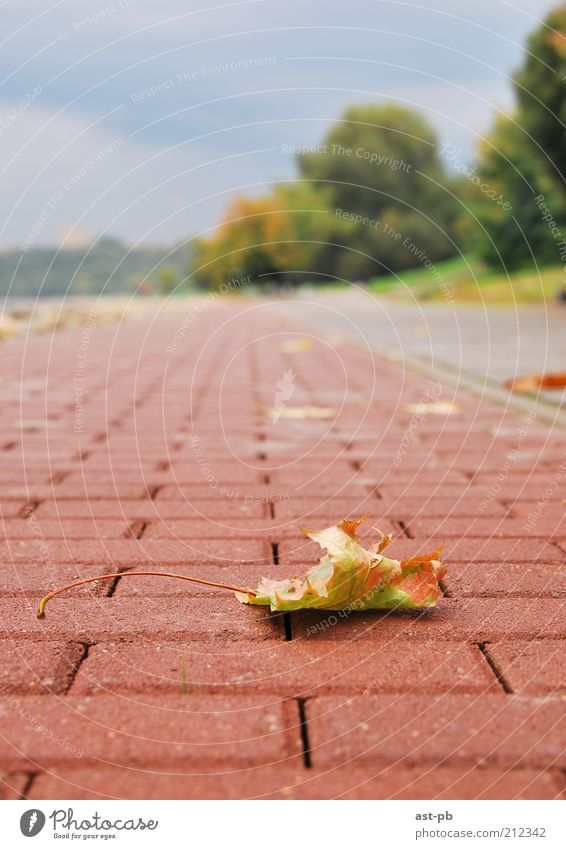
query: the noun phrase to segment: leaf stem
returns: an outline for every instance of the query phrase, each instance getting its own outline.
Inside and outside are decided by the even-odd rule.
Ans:
[[[131,572],[125,571],[125,572],[100,575],[74,582],[57,589],[42,598],[39,604],[37,616],[40,619],[45,617],[45,608],[48,602],[53,598],[63,592],[92,582],[108,579],[119,578],[134,576],[151,576],[168,577],[203,585],[225,589],[241,593],[256,595],[255,591],[249,588],[236,587],[225,583],[215,582],[175,573],[150,571],[135,571]]]

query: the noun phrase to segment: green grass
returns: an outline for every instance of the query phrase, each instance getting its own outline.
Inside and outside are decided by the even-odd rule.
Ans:
[[[519,270],[506,274],[488,268],[478,260],[459,257],[435,264],[432,268],[417,268],[384,277],[376,278],[370,281],[369,288],[376,293],[387,293],[394,298],[442,301],[452,299],[459,302],[478,302],[483,301],[493,303],[529,302],[554,299],[559,291],[566,287],[566,266],[561,265],[535,270]]]

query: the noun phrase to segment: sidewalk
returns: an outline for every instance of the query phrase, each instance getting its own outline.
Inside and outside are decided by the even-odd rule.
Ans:
[[[206,303],[189,322],[190,301],[107,325],[2,342],[0,606],[3,636],[0,652],[0,768],[4,798],[555,798],[565,793],[565,744],[566,431],[550,431],[533,417],[458,393],[340,340],[295,328],[266,303]],[[291,576],[317,562],[322,552],[301,534],[300,527],[319,528],[366,513],[369,541],[372,525],[395,534],[391,557],[409,557],[445,541],[445,595],[435,610],[419,613],[371,613],[334,617],[314,612],[279,615],[239,604],[232,594],[165,579],[124,577],[73,591],[52,601],[42,622],[34,616],[39,597],[65,582],[105,572],[163,568],[205,578],[252,584],[263,575]],[[456,402],[453,415],[425,413],[422,404],[431,400]],[[294,407],[324,408],[325,418],[288,418]]]
[[[506,403],[510,399],[518,408],[536,404],[537,413],[550,425],[559,424],[566,431],[566,393],[561,390],[543,390],[526,398],[515,393],[510,394],[503,384],[508,380],[525,374],[563,372],[566,362],[565,305],[557,302],[493,304],[398,300],[356,287],[320,294],[315,290],[298,292],[277,304],[277,311],[292,321],[298,318],[331,334],[341,336],[363,346],[369,345],[377,354],[421,371],[433,370],[458,387]]]

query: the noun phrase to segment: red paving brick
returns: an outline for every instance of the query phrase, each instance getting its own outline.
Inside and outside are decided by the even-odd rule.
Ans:
[[[8,563],[0,564],[0,597],[24,596],[30,598],[39,599],[58,586],[64,585],[81,579],[90,577],[96,569],[89,565],[50,563],[45,564],[26,561],[14,564]],[[87,597],[99,595],[106,595],[112,585],[107,581],[82,586],[69,591],[69,595],[75,597]],[[20,598],[17,603],[22,603]]]
[[[1,694],[14,693],[30,694],[45,693],[63,693],[69,688],[84,655],[84,646],[78,643],[69,643],[53,641],[43,641],[35,643],[30,641],[17,641],[11,642],[4,641],[0,647],[0,690]]]
[[[127,521],[139,520],[154,521],[195,518],[219,521],[232,518],[264,518],[267,514],[267,504],[260,501],[245,503],[220,499],[192,497],[190,501],[185,500],[180,503],[170,500],[165,501],[128,499],[85,500],[81,501],[64,499],[40,504],[34,514],[39,519],[50,518],[92,518],[97,520],[115,518],[123,515]]]
[[[18,540],[33,539],[60,539],[60,538],[81,540],[88,539],[118,539],[126,535],[129,525],[127,521],[75,519],[66,519],[59,521],[46,520],[34,518],[35,519],[18,519],[6,521],[0,529],[0,539]]]
[[[267,707],[258,707],[256,703],[239,697],[146,696],[143,704],[120,697],[102,695],[76,697],[69,694],[65,699],[22,696],[15,702],[6,699],[0,705],[0,714],[4,722],[17,715],[21,721],[14,723],[9,739],[0,740],[1,761],[16,769],[29,762],[63,764],[105,762],[139,768],[150,762],[161,766],[178,762],[190,764],[195,771],[205,773],[221,766],[239,768],[274,764],[291,765],[301,761],[300,716],[293,702],[275,701]]]
[[[27,504],[23,501],[18,502],[18,501],[13,502],[5,501],[0,504],[0,520],[12,519],[21,517]]]
[[[453,596],[475,596],[495,597],[518,596],[548,596],[553,598],[566,596],[566,564],[550,564],[534,562],[530,564],[522,563],[503,562],[498,564],[454,563],[444,581],[445,589]]]
[[[206,564],[176,564],[171,567],[175,574],[200,577],[210,581],[216,581],[242,587],[253,586],[268,574],[272,575],[275,570],[281,578],[290,578],[296,574],[296,567],[292,565],[281,565],[276,568],[271,564],[237,564],[206,562]],[[134,576],[128,579],[125,572],[124,579],[119,581],[114,591],[115,598],[136,597],[142,605],[143,599],[151,597],[182,598],[186,599],[208,597],[213,598],[220,603],[218,589],[197,584],[173,580],[151,575],[138,578]],[[238,610],[237,601],[229,595],[231,610]],[[228,598],[223,595],[223,602],[228,602]]]
[[[84,371],[82,409],[75,408],[74,382],[81,329],[3,342],[3,370],[15,389],[2,412],[0,507],[0,719],[0,798],[555,798],[564,794],[564,664],[566,560],[563,490],[551,484],[566,450],[566,436],[533,421],[518,450],[514,447],[525,415],[458,393],[461,416],[421,418],[401,454],[413,418],[403,407],[422,398],[424,378],[340,343],[341,369],[326,342],[294,355],[279,348],[288,328],[258,302],[251,311],[232,303],[209,305],[170,352],[185,308],[95,328]],[[405,558],[442,542],[449,569],[438,608],[426,612],[341,614],[302,612],[284,616],[241,604],[229,593],[164,579],[124,577],[74,590],[50,603],[45,621],[34,618],[38,598],[63,583],[110,571],[163,569],[244,586],[270,575],[288,577],[318,562],[321,549],[301,534],[300,526],[317,528],[368,512],[366,539],[376,539],[371,526],[394,533],[393,557]],[[275,404],[276,384],[290,368],[297,384],[289,406],[327,406],[338,410],[334,419],[277,420],[261,411]]]
[[[439,799],[546,799],[561,798],[565,780],[560,770],[542,770],[530,768],[507,769],[481,766],[431,766],[427,764],[419,767],[379,766],[374,769],[350,767],[340,767],[328,770],[271,767],[211,775],[175,774],[119,768],[72,769],[56,767],[47,774],[41,774],[33,784],[29,799],[141,798],[146,799],[304,799]]]
[[[336,614],[313,611],[300,611],[292,614],[293,634],[296,639],[341,641],[365,639],[391,641],[390,646],[398,639],[465,641],[480,642],[505,639],[512,640],[534,637],[556,638],[566,638],[566,625],[563,599],[542,598],[522,599],[495,599],[478,597],[473,599],[447,598],[435,609],[402,613],[387,611],[366,612],[355,614]]]
[[[30,776],[24,772],[8,773],[0,774],[0,800],[4,801],[11,800],[17,800],[25,798],[25,794],[30,784]]]
[[[0,561],[20,564],[32,562],[47,562],[101,565],[107,567],[125,568],[138,565],[154,566],[189,562],[199,564],[214,561],[222,563],[260,562],[269,558],[268,548],[259,540],[245,538],[225,540],[229,533],[215,529],[216,538],[208,539],[202,538],[182,540],[125,540],[11,540],[0,544]]]
[[[94,597],[90,600],[69,598],[53,603],[49,609],[49,619],[39,620],[34,616],[38,605],[28,598],[10,615],[10,600],[0,598],[1,624],[0,632],[3,637],[17,638],[18,634],[27,639],[44,638],[89,640],[142,639],[145,635],[154,638],[189,640],[281,639],[283,635],[281,623],[282,615],[263,608],[248,606],[243,607],[226,593],[216,597],[189,598],[177,596],[144,601],[143,597],[113,598]]]
[[[336,693],[423,692],[472,692],[499,691],[499,685],[480,650],[475,646],[463,644],[448,644],[396,642],[394,660],[389,646],[377,646],[373,643],[337,644],[290,640],[274,647],[252,644],[238,646],[236,650],[203,651],[197,647],[173,645],[134,646],[121,644],[98,646],[92,648],[73,684],[73,693],[102,691],[139,693],[155,691],[163,692],[220,693],[232,690],[245,695],[266,694],[266,702],[272,694],[302,698]]]
[[[479,537],[484,537],[490,540],[497,538],[507,538],[516,539],[525,534],[529,537],[547,539],[552,536],[563,536],[566,532],[566,516],[559,520],[551,518],[549,522],[545,515],[545,521],[538,522],[530,534],[526,532],[524,520],[520,519],[496,517],[462,518],[450,517],[444,520],[434,519],[415,519],[407,523],[410,532],[414,538],[430,538],[434,535],[440,535],[444,538]]]
[[[566,695],[566,646],[564,642],[551,640],[545,641],[532,640],[507,643],[494,643],[489,645],[488,651],[500,675],[510,690],[514,692],[532,695],[559,694]]]
[[[436,697],[419,695],[348,697],[340,699],[329,697],[310,700],[307,706],[307,714],[312,761],[317,767],[362,761],[373,763],[438,763],[454,758],[461,763],[491,763],[511,768],[528,764],[542,768],[566,765],[566,749],[556,750],[556,739],[563,740],[566,729],[566,718],[563,699],[540,699],[517,696],[493,695],[471,696],[449,693]]]

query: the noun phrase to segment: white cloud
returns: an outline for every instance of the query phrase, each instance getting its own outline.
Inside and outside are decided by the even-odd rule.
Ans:
[[[349,102],[388,97],[414,104],[434,125],[441,137],[471,153],[477,136],[488,129],[495,109],[513,104],[509,75],[521,62],[524,37],[555,4],[554,0],[442,0],[423,0],[423,4],[397,1],[329,0],[324,4],[271,0],[242,5],[179,0],[79,0],[67,3],[32,0],[2,6],[4,44],[0,53],[0,185],[5,210],[0,245],[22,242],[35,229],[37,243],[56,242],[73,227],[96,234],[106,230],[130,240],[145,238],[168,241],[213,225],[235,188],[294,174],[292,159],[281,154],[281,145],[318,142],[329,124]],[[244,58],[275,55],[272,66],[199,76],[187,84],[170,86],[155,97],[132,103],[131,94],[183,73]],[[17,106],[39,84],[42,94],[23,110]],[[82,176],[59,198],[63,185],[79,172]],[[20,112],[7,129],[2,130],[2,117],[13,115]],[[458,19],[459,14],[486,29]]]

